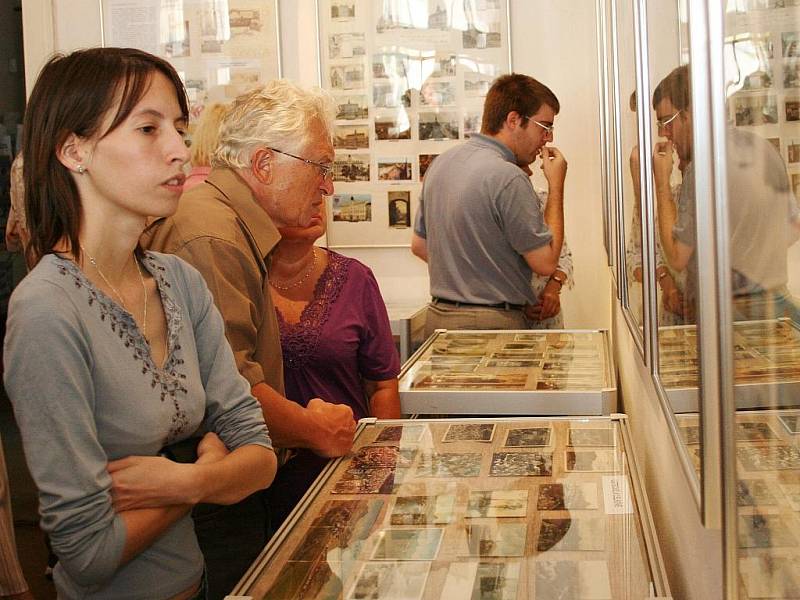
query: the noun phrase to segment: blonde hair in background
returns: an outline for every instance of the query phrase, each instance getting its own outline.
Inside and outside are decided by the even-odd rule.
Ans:
[[[191,152],[191,166],[196,167],[205,167],[211,165],[211,158],[219,143],[221,122],[228,109],[228,104],[215,103],[204,109],[192,133],[190,152]]]
[[[257,148],[267,146],[291,152],[301,147],[306,140],[311,123],[317,118],[331,137],[336,108],[332,96],[320,88],[305,89],[287,80],[279,79],[241,95],[234,100],[221,124],[219,145],[212,156],[211,165],[215,167],[246,168],[252,152]]]

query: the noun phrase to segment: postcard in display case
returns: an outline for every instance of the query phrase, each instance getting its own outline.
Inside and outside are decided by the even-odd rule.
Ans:
[[[800,393],[800,331],[790,319],[782,318],[775,320],[734,322],[733,329],[736,404],[739,409],[793,406],[798,404],[797,398]],[[697,413],[699,358],[697,348],[697,330],[695,325],[659,328],[659,347],[660,377],[675,413]]]
[[[104,43],[108,46],[139,48],[168,60],[178,72],[186,87],[192,119],[197,118],[207,104],[229,102],[242,93],[281,76],[277,0],[229,0],[223,3],[197,0],[174,0],[166,3],[153,0],[102,0]]]
[[[361,421],[351,455],[332,461],[233,592],[237,595],[258,599],[431,599],[471,598],[488,599],[620,598],[668,597],[669,592],[646,499],[636,467],[625,415],[584,418],[515,418],[456,420]],[[604,459],[583,461],[580,473],[568,468],[569,454],[603,455]],[[375,482],[353,488],[352,480]]]
[[[333,93],[337,111],[334,129],[335,164],[334,169],[335,194],[328,200],[328,243],[329,247],[378,246],[409,246],[424,175],[437,156],[480,129],[484,99],[494,78],[510,71],[509,0],[483,0],[468,3],[431,0],[422,2],[371,0],[318,0],[320,85]]]
[[[400,375],[401,406],[403,414],[476,414],[599,415],[612,413],[616,408],[616,382],[606,330],[545,330],[449,331],[441,330],[434,333],[406,364]],[[516,443],[532,445],[540,434],[533,432],[520,436]]]
[[[741,410],[736,413],[737,524],[740,597],[745,600],[795,597],[800,589],[800,577],[796,564],[797,551],[800,546],[800,453],[800,431],[797,427],[800,410]],[[699,457],[696,451],[699,447],[699,419],[697,415],[681,414],[675,416],[696,470],[700,469]]]

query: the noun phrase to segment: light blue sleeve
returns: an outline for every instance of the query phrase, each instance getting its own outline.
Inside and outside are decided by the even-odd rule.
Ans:
[[[75,582],[84,586],[102,585],[113,577],[119,566],[126,537],[125,523],[113,510],[110,493],[111,479],[107,471],[107,457],[99,442],[94,415],[95,395],[93,379],[94,358],[83,326],[80,312],[57,285],[34,277],[32,272],[19,286],[11,298],[4,351],[6,368],[3,380],[21,432],[27,464],[39,491],[41,527],[47,534],[61,565]]]

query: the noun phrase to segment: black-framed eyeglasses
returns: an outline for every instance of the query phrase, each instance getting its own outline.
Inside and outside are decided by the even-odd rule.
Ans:
[[[318,168],[321,176],[325,179],[331,178],[333,173],[333,165],[329,164],[325,164],[295,155],[272,147],[266,147],[270,150],[293,158],[301,161],[307,164],[312,165]]]
[[[525,116],[524,118],[534,123],[543,129],[544,129],[545,133],[552,135],[554,133],[555,125],[547,125],[532,118],[532,116]]]
[[[666,128],[670,124],[675,120],[682,111],[680,108],[678,111],[669,117],[661,119],[656,119],[657,126],[662,129]]]

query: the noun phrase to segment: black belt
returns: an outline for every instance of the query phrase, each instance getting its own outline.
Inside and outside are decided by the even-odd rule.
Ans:
[[[454,301],[447,299],[436,297],[432,297],[432,304],[445,304],[460,307],[467,307],[488,308],[508,310],[523,310],[525,305],[514,304],[506,302],[491,304],[483,304]]]

